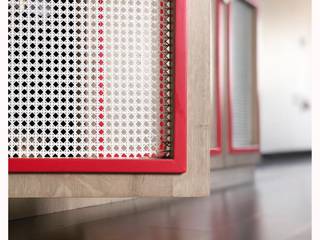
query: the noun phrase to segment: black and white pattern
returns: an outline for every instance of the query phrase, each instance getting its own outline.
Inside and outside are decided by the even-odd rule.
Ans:
[[[172,27],[173,11],[173,1],[145,0],[9,0],[9,119],[9,157],[14,158],[149,158],[164,158],[172,156],[173,81],[173,31]],[[163,42],[159,41],[163,34]]]

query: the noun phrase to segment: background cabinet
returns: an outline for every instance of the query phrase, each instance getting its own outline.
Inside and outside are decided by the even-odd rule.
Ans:
[[[213,46],[211,64],[214,73],[211,77],[213,81],[211,104],[213,110],[211,115],[215,117],[217,124],[211,124],[213,136],[218,140],[211,142],[211,146],[219,146],[211,148],[211,164],[212,168],[222,168],[230,166],[249,165],[255,164],[259,159],[260,155],[259,150],[259,113],[258,98],[257,75],[257,48],[256,44],[257,38],[257,3],[253,1],[238,0],[226,1],[218,0],[213,2],[211,10],[215,13],[212,19],[212,28],[214,31],[212,42]],[[210,122],[215,122],[212,118]]]

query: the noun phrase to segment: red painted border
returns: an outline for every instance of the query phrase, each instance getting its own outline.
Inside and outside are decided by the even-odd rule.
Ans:
[[[104,100],[104,63],[103,59],[104,57],[103,53],[104,49],[104,35],[103,28],[104,24],[103,7],[103,0],[99,0],[98,3],[99,3],[98,12],[98,19],[99,17],[98,24],[99,28],[98,29],[99,52],[98,56],[99,60],[99,74],[98,79],[99,85],[98,83],[99,89],[99,112],[100,110],[99,117],[99,123],[98,123],[101,129],[99,131],[99,142],[100,144],[98,148],[99,152],[99,158],[104,158],[103,149],[104,151],[104,132],[103,128],[104,124],[103,118],[104,120],[104,113],[103,115],[104,108],[103,104]]]
[[[186,0],[175,0],[176,11],[175,18],[175,77],[174,100],[174,155],[173,159],[113,159],[106,158],[102,159],[63,159],[53,158],[49,159],[13,158],[9,159],[9,173],[28,172],[86,172],[131,173],[182,173],[186,171],[187,165],[187,76],[186,72],[187,68],[187,53],[186,22]]]
[[[221,0],[215,0],[215,42],[214,46],[215,50],[214,62],[215,66],[214,82],[215,86],[215,96],[216,118],[216,146],[210,149],[210,155],[213,156],[218,155],[222,153],[222,121],[221,98],[221,91],[220,86],[221,78],[220,74],[221,66],[220,56],[221,58],[221,46],[220,48],[221,34]]]
[[[232,77],[230,68],[231,64],[231,53],[232,47],[231,43],[232,39],[232,23],[231,19],[232,13],[232,1],[227,4],[227,89],[228,105],[227,103],[228,109],[228,149],[230,153],[238,154],[243,153],[251,153],[258,152],[260,151],[260,147],[258,145],[254,145],[245,147],[237,147],[233,146],[233,130],[232,123],[233,119],[232,102],[232,92],[231,87]],[[247,4],[251,5],[255,10],[256,14],[256,20],[257,18],[258,4],[256,0],[244,0]]]

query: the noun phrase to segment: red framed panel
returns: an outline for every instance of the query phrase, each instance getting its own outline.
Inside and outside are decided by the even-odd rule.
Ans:
[[[232,23],[231,19],[232,15],[232,0],[227,3],[227,102],[228,112],[227,110],[228,116],[228,149],[231,154],[252,153],[259,152],[260,150],[259,145],[255,145],[242,147],[237,147],[233,145],[233,111],[232,107],[233,95],[231,86],[233,77],[231,73],[231,61],[232,41],[234,41],[232,34]],[[241,0],[248,4],[254,9],[255,13],[255,17],[257,20],[258,10],[258,4],[256,0]]]
[[[108,157],[88,158],[9,158],[9,173],[34,172],[68,172],[72,173],[77,172],[83,172],[87,173],[91,172],[110,173],[182,173],[186,171],[187,165],[187,70],[187,55],[186,22],[186,0],[177,0],[173,1],[169,0],[168,1],[174,2],[175,9],[174,26],[175,31],[174,36],[174,87],[173,91],[174,97],[174,105],[173,112],[174,116],[173,149],[173,158],[147,158],[143,157],[130,159],[130,157],[126,158]],[[164,43],[161,39],[162,31],[160,31],[160,47],[165,47]],[[105,66],[103,61],[99,61],[101,72]],[[160,30],[164,27],[160,18]],[[160,56],[160,66],[162,63],[162,56]],[[99,4],[103,4],[103,0],[99,0]],[[101,91],[103,94],[103,85],[101,85]],[[103,150],[103,145],[98,148]],[[161,0],[160,4],[165,4]]]
[[[216,146],[210,149],[210,154],[211,156],[218,155],[222,153],[222,120],[221,97],[221,85],[220,87],[221,77],[220,75],[221,71],[221,59],[220,61],[221,53],[221,49],[220,45],[221,37],[221,22],[220,24],[221,16],[221,0],[216,0],[214,1],[215,7],[215,39],[214,43],[215,53],[214,59],[215,69],[214,77],[215,91],[215,107],[216,135]]]

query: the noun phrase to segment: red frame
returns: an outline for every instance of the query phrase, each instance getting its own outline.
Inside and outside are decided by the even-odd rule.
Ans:
[[[221,61],[220,63],[221,49],[220,44],[221,38],[220,40],[221,34],[221,26],[220,22],[221,12],[221,0],[215,0],[215,46],[214,44],[215,52],[214,62],[215,66],[215,82],[214,80],[215,86],[215,95],[216,117],[216,146],[210,149],[210,155],[212,156],[217,155],[222,153],[222,123],[221,96],[220,81],[221,81],[220,77],[220,73]]]
[[[9,158],[9,173],[30,172],[69,172],[73,173],[78,172],[122,173],[185,173],[187,166],[187,75],[186,71],[187,65],[187,49],[186,26],[186,0],[175,0],[175,44],[175,77],[174,100],[174,148],[173,146],[174,155],[173,159],[111,159],[107,158],[103,159],[65,158],[48,158],[44,159],[28,158]]]
[[[259,145],[255,145],[244,147],[237,147],[233,146],[233,127],[232,123],[233,119],[232,104],[232,94],[231,85],[232,79],[231,70],[231,59],[232,43],[231,45],[232,37],[232,31],[231,33],[232,27],[231,17],[232,15],[232,1],[230,1],[227,5],[227,91],[228,105],[227,103],[228,109],[228,149],[231,154],[244,153],[250,153],[259,152],[260,150]],[[248,4],[255,9],[256,17],[257,19],[258,5],[258,4],[256,0],[241,0]]]

